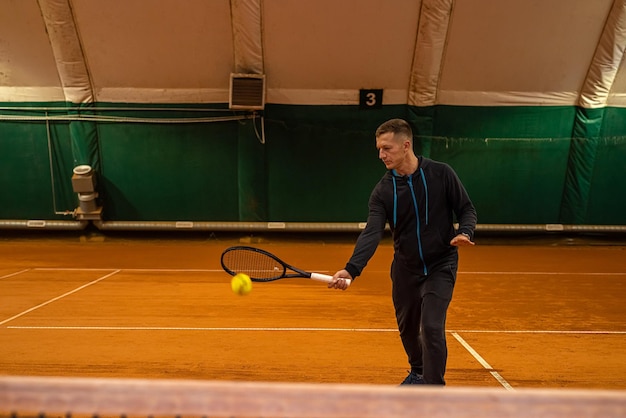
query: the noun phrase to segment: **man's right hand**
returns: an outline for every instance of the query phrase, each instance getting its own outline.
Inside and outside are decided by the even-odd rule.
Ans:
[[[332,281],[328,283],[328,289],[333,288],[342,290],[346,290],[350,285],[353,279],[349,273],[344,269],[343,269],[336,272],[333,276]]]

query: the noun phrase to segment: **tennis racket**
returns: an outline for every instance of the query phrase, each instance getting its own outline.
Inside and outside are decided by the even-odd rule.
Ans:
[[[224,271],[233,276],[239,273],[243,273],[249,276],[252,281],[259,282],[267,282],[287,278],[308,278],[327,283],[331,282],[333,277],[329,275],[309,272],[299,269],[288,264],[283,261],[276,256],[264,250],[258,248],[246,246],[235,246],[226,249],[221,256],[221,264]],[[350,286],[351,279],[345,279]]]

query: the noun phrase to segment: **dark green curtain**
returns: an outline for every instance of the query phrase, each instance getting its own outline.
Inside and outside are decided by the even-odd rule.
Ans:
[[[582,224],[587,222],[587,212],[590,194],[592,187],[594,170],[605,109],[587,109],[578,107],[576,112],[567,167],[566,172],[560,218],[560,222],[566,224]]]

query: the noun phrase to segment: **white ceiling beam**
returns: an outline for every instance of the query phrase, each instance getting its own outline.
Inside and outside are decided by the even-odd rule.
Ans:
[[[234,61],[234,73],[259,74],[264,74],[262,31],[262,19],[261,0],[230,0],[233,43]]]
[[[441,73],[441,69],[444,56],[450,18],[452,12],[453,0],[422,0],[419,21],[409,85],[408,104],[415,106],[431,106],[437,103],[437,92]]]
[[[606,106],[621,63],[623,61],[626,48],[626,0],[615,0],[608,17],[586,77],[585,81],[581,90],[578,105],[584,108],[598,108]]]
[[[44,21],[53,52],[59,76],[66,101],[77,104],[94,102],[93,88],[81,42],[72,10],[71,0],[38,0],[39,5]]]

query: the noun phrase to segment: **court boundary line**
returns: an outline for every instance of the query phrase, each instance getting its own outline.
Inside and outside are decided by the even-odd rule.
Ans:
[[[296,332],[300,331],[313,332],[375,332],[382,333],[399,332],[395,328],[342,328],[286,327],[282,328],[274,327],[147,327],[115,326],[7,326],[6,329],[35,330],[108,331],[183,331],[254,332],[261,331]],[[616,334],[625,335],[626,331],[579,331],[533,330],[529,331],[517,330],[446,330],[446,334],[450,334],[505,390],[512,392],[516,391],[507,380],[484,359],[459,333],[510,333],[520,334],[524,333],[541,334],[558,334],[562,335],[581,334],[591,335],[596,334]],[[103,280],[106,276],[98,280]],[[0,323],[1,325],[7,321]]]
[[[30,270],[37,271],[107,271],[107,270],[146,272],[193,272],[224,273],[223,269],[200,269],[178,268],[87,268],[55,267],[36,267],[34,268],[25,270],[20,273]],[[458,271],[458,274],[479,275],[562,275],[585,276],[626,276],[626,272],[561,272],[531,271]],[[320,272],[328,272],[328,270],[318,269],[313,270]],[[382,271],[371,271],[368,273],[382,273]],[[384,273],[389,274],[386,270]]]
[[[456,332],[452,332],[451,334],[472,356],[503,386],[506,390],[511,391],[516,391],[509,383],[509,382],[500,375],[479,353]]]
[[[154,272],[221,272],[225,271],[221,269],[200,269],[178,268],[82,268],[60,267],[56,268],[52,267],[36,267],[31,269],[34,271],[109,271],[114,270],[121,271]]]
[[[381,333],[394,332],[398,332],[397,328],[338,328],[316,327],[171,327],[149,326],[49,326],[27,325],[23,326],[16,325],[12,326],[7,326],[8,329],[65,330],[76,330],[133,331],[233,331],[254,332],[267,331],[290,332],[377,332]],[[626,331],[614,331],[592,330],[585,331],[567,330],[459,330],[451,329],[446,331],[447,334],[471,333],[494,334],[541,334],[564,335],[626,335]]]
[[[483,275],[510,275],[514,274],[523,275],[561,275],[584,276],[626,276],[626,272],[546,272],[536,271],[538,272],[530,271],[510,271],[506,272],[500,271],[459,271],[458,274]]]
[[[28,268],[17,272],[6,274],[8,275],[0,276],[0,280],[18,275],[29,271],[33,269],[30,268]]]
[[[324,328],[302,327],[148,327],[116,326],[5,326],[5,329],[35,330],[96,331],[169,331],[244,332],[267,331],[282,332],[359,332],[398,333],[397,329],[393,328]],[[446,330],[446,334],[450,334],[506,391],[516,391],[509,382],[482,357],[459,333],[498,334],[570,335],[625,335],[626,331],[594,331],[590,330],[574,331],[550,330]],[[68,296],[121,272],[155,272],[222,273],[222,269],[177,269],[131,268],[127,269],[97,268],[32,268],[13,273],[0,277],[2,279],[16,276],[29,271],[113,271],[99,278],[11,317],[0,322],[0,326]],[[540,275],[561,276],[565,275],[580,276],[626,276],[626,272],[612,272],[608,273],[590,272],[586,273],[550,272],[499,272],[459,271],[459,274],[476,275],[516,275],[535,276]]]
[[[0,321],[0,326],[1,326],[11,321],[34,311],[40,308],[57,301],[65,297],[75,293],[83,289],[99,282],[107,278],[112,276],[120,271],[119,269],[108,274],[74,289],[59,296],[53,298],[49,300],[26,310],[7,319]]]

